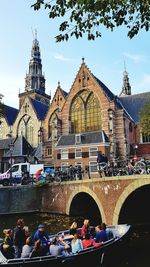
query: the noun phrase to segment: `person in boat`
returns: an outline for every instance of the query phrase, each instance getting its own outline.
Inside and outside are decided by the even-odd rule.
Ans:
[[[14,246],[13,241],[13,233],[12,229],[4,229],[3,232],[4,236],[5,234],[4,239],[2,245],[2,252],[7,259],[11,259],[14,258],[14,248],[13,244]]]
[[[91,238],[90,234],[86,233],[88,234],[85,234],[85,238],[82,240],[83,248],[94,247],[100,247],[103,243],[102,242],[98,243],[97,243]]]
[[[87,219],[85,219],[83,223],[83,225],[81,229],[81,234],[82,238],[85,238],[85,234],[90,234],[90,221]]]
[[[69,234],[73,236],[74,236],[75,233],[76,235],[77,231],[77,223],[75,220],[71,225],[70,227]]]
[[[21,258],[28,258],[30,255],[33,249],[33,241],[31,236],[27,238],[26,241],[26,242],[22,249]]]
[[[96,234],[95,241],[96,243],[105,242],[108,240],[108,235],[106,229],[106,225],[103,221],[101,224],[96,226],[95,228]]]
[[[71,250],[73,254],[78,252],[82,250],[83,249],[83,245],[80,237],[78,233],[74,234],[74,236],[71,242]]]
[[[58,236],[54,237],[51,241],[51,243],[49,247],[49,251],[50,255],[57,256],[63,255],[66,256],[69,252],[70,246],[64,241],[62,237],[59,237]]]
[[[38,240],[41,240],[42,243],[44,248],[45,248],[46,251],[48,251],[49,243],[49,237],[45,230],[44,226],[43,224],[39,224],[38,227],[38,228],[35,233],[33,237],[33,240],[34,242]]]
[[[33,257],[39,257],[47,255],[46,254],[45,248],[44,248],[42,243],[41,240],[37,240],[34,242],[34,246],[32,251],[30,255],[31,259]]]
[[[22,250],[23,245],[25,245],[26,239],[27,238],[26,231],[24,227],[25,226],[24,221],[23,219],[18,219],[17,222],[17,224],[13,231],[14,248],[15,250],[15,258],[19,258],[21,256]]]

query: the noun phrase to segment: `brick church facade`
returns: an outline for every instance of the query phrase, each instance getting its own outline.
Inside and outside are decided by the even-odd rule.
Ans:
[[[150,138],[142,135],[139,123],[139,112],[150,97],[150,92],[133,95],[131,93],[131,88],[127,71],[125,70],[123,74],[123,84],[120,96],[114,95],[112,91],[89,70],[83,58],[81,65],[71,88],[66,92],[62,89],[60,83],[58,83],[53,99],[49,95],[45,93],[45,79],[42,73],[42,67],[39,43],[36,36],[32,46],[29,70],[25,78],[25,90],[21,94],[19,91],[19,110],[9,107],[5,105],[5,113],[0,119],[0,153],[1,169],[8,161],[10,156],[9,147],[10,142],[14,143],[13,157],[15,161],[20,160],[31,160],[35,159],[48,165],[63,169],[71,165],[79,165],[84,169],[88,167],[91,173],[97,173],[96,163],[96,159],[98,151],[103,153],[107,156],[109,160],[126,160],[135,155],[150,158]],[[6,138],[6,136],[11,136],[11,138]],[[24,148],[22,146],[24,140]]]

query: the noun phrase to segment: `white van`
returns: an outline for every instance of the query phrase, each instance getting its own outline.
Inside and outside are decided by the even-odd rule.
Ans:
[[[18,164],[13,164],[11,168],[9,169],[4,173],[0,174],[0,184],[7,185],[9,185],[11,183],[10,178],[11,176],[15,182],[16,183],[21,183],[22,177],[24,173],[28,172],[29,174],[29,176],[34,176],[37,172],[38,170],[43,169],[44,165],[43,164],[39,164],[21,163],[16,163]]]

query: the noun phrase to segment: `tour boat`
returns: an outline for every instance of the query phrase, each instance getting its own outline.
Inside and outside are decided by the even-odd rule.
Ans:
[[[77,253],[66,256],[54,256],[50,255],[39,257],[28,258],[24,258],[6,259],[0,250],[0,267],[8,267],[6,266],[15,267],[60,267],[65,266],[63,267],[70,266],[82,266],[81,264],[87,263],[92,266],[97,263],[101,266],[103,266],[104,262],[108,260],[114,261],[114,262],[118,259],[119,255],[123,255],[125,253],[129,235],[130,230],[132,226],[125,224],[118,225],[112,226],[107,226],[107,231],[111,231],[113,233],[113,237],[107,241],[103,243],[101,247],[90,247],[82,250]],[[62,231],[56,234],[58,235],[63,234],[67,237],[69,230]],[[55,236],[55,235],[49,237],[51,238]],[[82,229],[78,229],[79,232]]]

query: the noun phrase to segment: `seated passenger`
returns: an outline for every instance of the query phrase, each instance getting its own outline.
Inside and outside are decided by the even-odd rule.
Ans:
[[[21,256],[22,258],[26,258],[30,256],[31,253],[33,248],[32,239],[33,238],[29,237],[26,239],[26,244],[23,246]]]
[[[41,240],[36,240],[38,241],[35,241],[33,249],[31,253],[30,257],[34,257],[45,256],[46,255],[45,250],[42,244]]]
[[[75,233],[76,235],[77,231],[77,222],[74,221],[71,225],[70,227],[69,234],[74,236]]]
[[[95,229],[96,233],[95,242],[100,243],[100,242],[104,242],[108,240],[108,238],[106,230],[106,224],[104,223],[99,224],[101,225],[97,225]]]
[[[67,252],[69,251],[70,247],[68,244],[63,241],[63,238],[59,237],[54,237],[51,242],[50,246],[49,247],[49,251],[51,255],[56,256],[64,255],[65,257],[68,253]]]
[[[85,234],[85,238],[82,240],[83,248],[86,248],[94,246],[95,247],[99,247],[103,244],[101,243],[96,243],[90,236],[90,234]]]
[[[83,249],[83,245],[81,239],[79,238],[79,234],[77,233],[75,234],[74,235],[74,236],[71,242],[71,247],[72,253],[76,253],[82,250]]]
[[[2,244],[2,252],[7,259],[9,259],[14,258],[15,250],[14,252],[13,241],[13,233],[11,229],[5,229],[3,230],[4,236],[5,234],[4,240]]]
[[[34,242],[38,240],[41,240],[43,246],[46,252],[48,251],[48,247],[49,237],[47,233],[45,231],[43,223],[42,225],[41,223],[38,227],[38,228],[33,237],[33,240]]]
[[[85,219],[83,223],[83,225],[81,229],[81,235],[83,239],[85,236],[85,234],[90,234],[90,223],[88,219]]]

